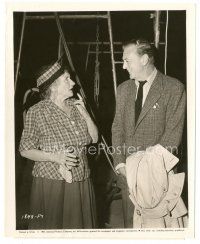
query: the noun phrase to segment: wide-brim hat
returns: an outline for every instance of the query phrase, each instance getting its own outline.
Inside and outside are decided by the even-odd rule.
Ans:
[[[64,67],[57,61],[52,65],[43,73],[37,79],[37,87],[38,87],[40,92],[42,92],[48,88],[52,83],[64,73]]]

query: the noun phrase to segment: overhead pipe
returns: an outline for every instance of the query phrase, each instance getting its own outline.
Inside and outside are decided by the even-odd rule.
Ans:
[[[107,19],[107,15],[105,14],[106,15],[101,14],[103,15],[59,15],[59,18],[62,19],[96,19],[98,18]],[[32,15],[33,16],[29,15],[29,17],[27,14],[26,19],[29,20],[40,20],[55,19],[55,16],[53,15],[45,15],[47,16],[41,15],[36,16]]]

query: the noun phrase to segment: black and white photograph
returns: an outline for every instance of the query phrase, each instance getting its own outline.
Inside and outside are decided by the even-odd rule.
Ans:
[[[193,192],[191,178],[194,165],[190,157],[193,132],[189,133],[194,117],[193,110],[188,109],[193,98],[194,76],[188,81],[188,75],[195,68],[191,66],[193,56],[188,55],[193,40],[188,37],[188,20],[193,8],[182,6],[165,8],[157,6],[153,7],[132,8],[95,8],[88,10],[81,8],[71,9],[64,5],[58,9],[41,8],[41,10],[17,8],[12,10],[12,32],[10,44],[13,51],[10,59],[13,95],[6,99],[13,100],[13,145],[14,156],[12,166],[14,189],[13,202],[14,214],[13,225],[15,230],[24,233],[53,230],[88,230],[88,237],[91,230],[111,232],[117,230],[125,232],[130,229],[129,236],[134,239],[137,230],[177,230],[178,235],[193,228],[193,202]]]

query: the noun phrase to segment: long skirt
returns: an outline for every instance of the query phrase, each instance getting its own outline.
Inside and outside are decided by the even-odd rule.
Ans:
[[[87,229],[96,228],[96,212],[95,199],[93,187],[92,183],[90,179],[85,180],[80,182],[68,183],[63,180],[54,180],[38,177],[34,177],[32,187],[30,207],[30,216],[29,229]]]

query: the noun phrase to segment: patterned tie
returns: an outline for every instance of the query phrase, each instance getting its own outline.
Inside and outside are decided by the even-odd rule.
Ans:
[[[140,114],[142,108],[143,94],[143,88],[144,84],[148,81],[139,81],[139,86],[137,96],[137,98],[135,102],[135,124],[136,124]]]

